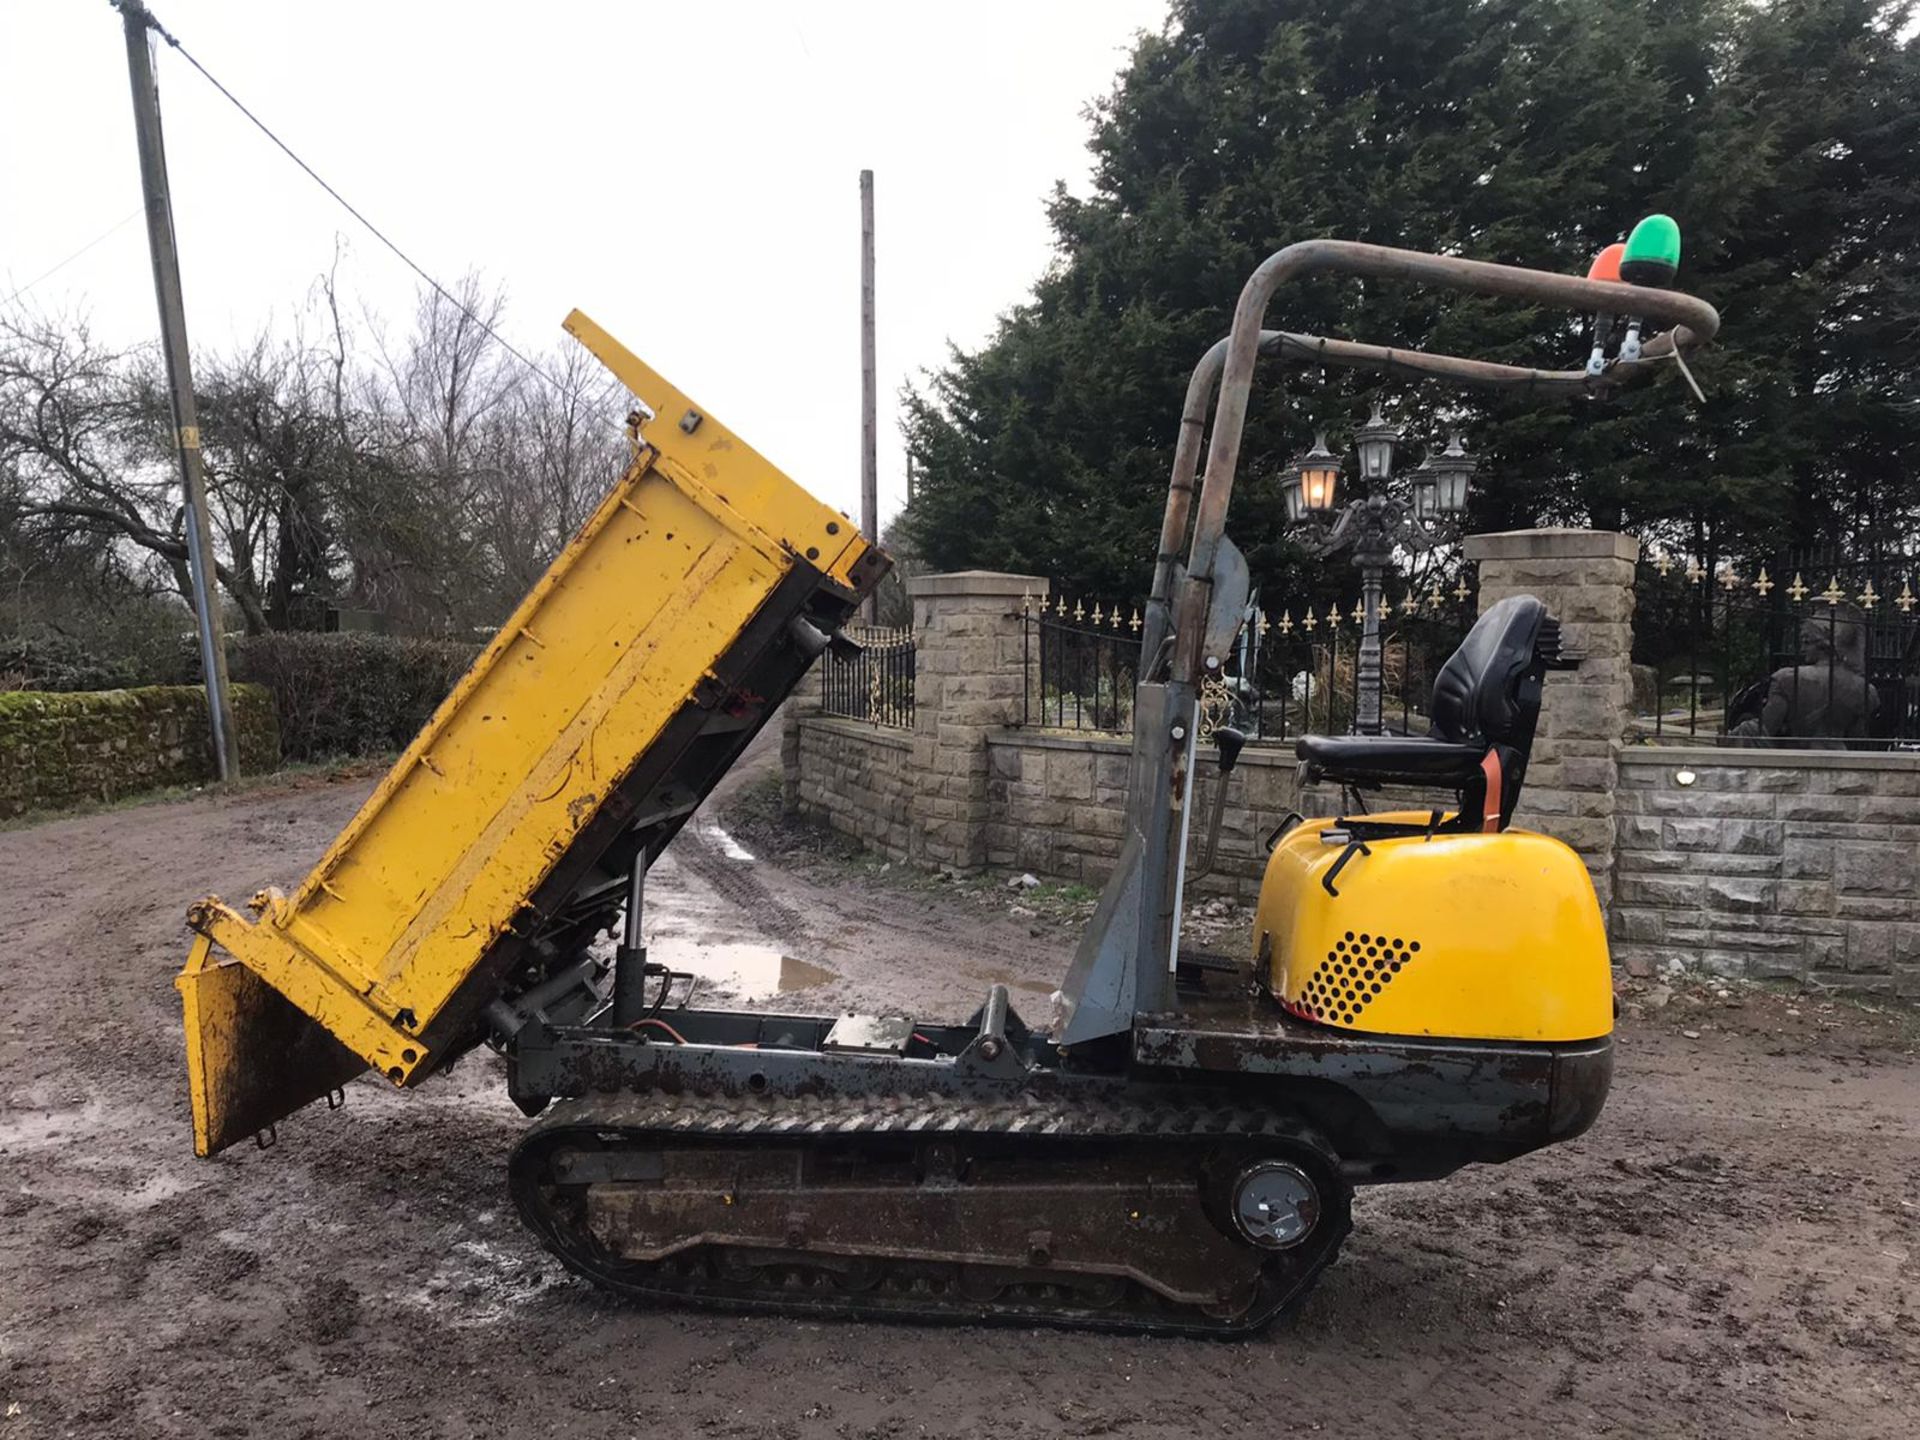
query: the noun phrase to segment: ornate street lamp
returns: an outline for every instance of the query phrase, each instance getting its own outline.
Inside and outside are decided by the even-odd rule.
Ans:
[[[1403,437],[1402,431],[1385,420],[1377,400],[1367,423],[1355,433],[1355,444],[1360,460],[1361,477],[1367,485],[1384,484],[1391,478],[1394,450]]]
[[[1327,449],[1324,431],[1316,435],[1314,447],[1294,463],[1295,478],[1293,483],[1299,492],[1301,509],[1308,516],[1323,516],[1333,510],[1340,467],[1340,460]]]
[[[1409,477],[1412,488],[1412,506],[1415,519],[1424,524],[1438,519],[1437,480],[1429,460],[1423,460]]]
[[[1304,548],[1322,557],[1349,548],[1362,577],[1363,628],[1357,667],[1355,730],[1365,734],[1380,734],[1383,685],[1379,626],[1385,575],[1398,548],[1424,552],[1456,539],[1478,461],[1466,453],[1456,433],[1446,451],[1431,455],[1409,475],[1404,498],[1393,493],[1393,458],[1404,432],[1386,420],[1377,402],[1369,419],[1354,435],[1360,462],[1361,492],[1336,513],[1333,506],[1340,464],[1319,435],[1312,450],[1295,462],[1283,486],[1288,521]]]
[[[1471,481],[1478,468],[1478,460],[1466,453],[1459,434],[1455,431],[1446,450],[1422,465],[1433,473],[1435,494],[1435,514],[1446,517],[1459,517],[1466,513]]]

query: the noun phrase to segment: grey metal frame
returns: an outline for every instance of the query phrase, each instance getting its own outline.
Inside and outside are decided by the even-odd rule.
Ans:
[[[1130,1030],[1137,1013],[1170,1010],[1185,862],[1198,689],[1223,666],[1226,650],[1215,643],[1216,586],[1240,590],[1225,530],[1256,362],[1262,354],[1540,393],[1602,392],[1650,374],[1660,364],[1711,340],[1720,327],[1718,313],[1705,302],[1681,293],[1360,243],[1321,239],[1287,246],[1260,264],[1241,291],[1230,334],[1208,350],[1192,373],[1183,410],[1144,630],[1129,784],[1128,825],[1120,859],[1073,961],[1061,998],[1060,1045],[1069,1048]],[[1272,296],[1286,281],[1327,272],[1429,283],[1462,291],[1557,305],[1576,312],[1636,315],[1671,327],[1647,342],[1638,360],[1614,360],[1597,375],[1580,370],[1544,371],[1467,358],[1261,329]],[[1202,439],[1208,438],[1206,469],[1196,484]],[[1205,423],[1208,402],[1215,402],[1210,437]]]

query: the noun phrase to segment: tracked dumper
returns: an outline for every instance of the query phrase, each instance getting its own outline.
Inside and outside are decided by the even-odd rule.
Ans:
[[[1510,827],[1548,669],[1572,663],[1554,618],[1525,596],[1489,608],[1435,685],[1432,735],[1309,737],[1299,743],[1307,775],[1357,791],[1402,782],[1458,796],[1446,809],[1277,821],[1248,952],[1226,967],[1180,954],[1180,913],[1199,778],[1224,784],[1240,738],[1223,726],[1203,750],[1197,702],[1232,650],[1249,579],[1224,529],[1253,372],[1262,355],[1561,396],[1624,384],[1713,336],[1718,317],[1702,302],[1660,290],[1328,240],[1280,250],[1248,281],[1229,335],[1200,361],[1183,415],[1142,646],[1124,847],[1044,1030],[1028,1026],[996,985],[965,1024],[902,1014],[793,1015],[695,1008],[643,946],[646,869],[884,573],[885,557],[701,409],[578,313],[567,325],[638,397],[627,472],[296,892],[259,894],[245,915],[212,898],[194,907],[183,993],[196,1149],[206,1155],[263,1132],[367,1069],[409,1089],[482,1043],[504,1056],[511,1096],[535,1121],[511,1157],[507,1182],[524,1221],[569,1268],[622,1296],[788,1313],[1022,1322],[1207,1334],[1251,1332],[1298,1300],[1336,1256],[1357,1184],[1436,1179],[1469,1162],[1497,1163],[1583,1132],[1602,1108],[1612,1067],[1610,973],[1600,915],[1585,869],[1559,842]],[[1279,283],[1319,271],[1416,282],[1634,318],[1636,348],[1579,371],[1540,371],[1260,328]],[[589,946],[610,930],[621,940],[610,961]],[[1668,327],[1638,348],[1639,319]],[[1217,390],[1206,472],[1197,462]]]

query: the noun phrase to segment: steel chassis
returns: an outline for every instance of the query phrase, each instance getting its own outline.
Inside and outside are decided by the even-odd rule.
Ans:
[[[1199,686],[1219,669],[1246,598],[1247,572],[1224,532],[1255,363],[1262,355],[1550,395],[1603,392],[1673,361],[1716,334],[1719,318],[1705,302],[1677,293],[1348,242],[1316,240],[1286,247],[1261,264],[1242,291],[1230,334],[1202,357],[1187,390],[1145,625],[1123,852],[1065,979],[1051,1036],[1027,1029],[998,985],[967,1024],[929,1024],[898,1016],[822,1017],[646,1005],[649,970],[638,927],[646,859],[658,845],[638,848],[611,1005],[600,967],[581,961],[568,976],[488,1012],[517,1103],[536,1115],[557,1098],[592,1097],[569,1121],[568,1145],[617,1134],[646,1167],[673,1164],[679,1134],[694,1153],[724,1136],[873,1138],[888,1133],[1037,1137],[1074,1133],[1072,1116],[1125,1114],[1142,1175],[1156,1163],[1148,1138],[1208,1132],[1225,1145],[1270,1143],[1326,1168],[1321,1182],[1345,1232],[1345,1186],[1435,1178],[1471,1162],[1498,1162],[1582,1132],[1600,1112],[1612,1070],[1611,1040],[1559,1045],[1431,1040],[1336,1032],[1288,1017],[1264,993],[1251,969],[1183,966],[1178,938]],[[1546,371],[1262,329],[1267,305],[1280,283],[1318,273],[1407,280],[1589,312],[1636,315],[1671,327],[1646,343],[1640,359],[1586,371]],[[674,1279],[671,1269],[624,1270],[556,1217],[566,1168],[592,1170],[617,1187],[625,1162],[567,1149],[535,1128],[515,1172],[522,1212],[576,1270],[635,1294],[680,1294],[712,1287],[744,1304],[790,1309],[783,1292]],[[1189,1324],[1080,1305],[1021,1301],[981,1314],[1166,1329]],[[1305,1266],[1224,1323],[1228,1329],[1269,1319],[1331,1258],[1338,1234]],[[911,1286],[888,1301],[848,1305],[920,1316]],[[1209,404],[1214,405],[1205,476],[1198,467]],[[739,1166],[768,1151],[724,1151]],[[923,1146],[917,1165],[948,1164]]]

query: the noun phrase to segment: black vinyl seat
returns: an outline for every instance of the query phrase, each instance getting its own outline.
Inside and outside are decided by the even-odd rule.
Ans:
[[[1431,722],[1428,736],[1303,736],[1296,745],[1304,782],[1330,781],[1358,789],[1394,784],[1442,787],[1460,793],[1460,807],[1451,829],[1495,830],[1507,827],[1521,788],[1540,710],[1545,670],[1572,666],[1561,654],[1560,626],[1537,597],[1521,595],[1499,601],[1483,613],[1435,679],[1429,710]]]

